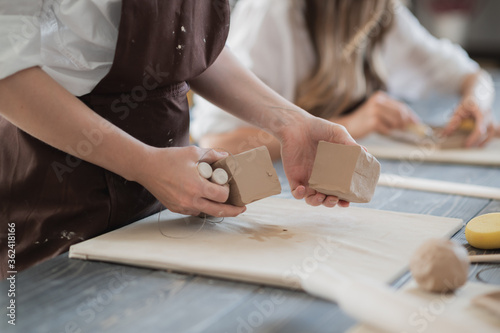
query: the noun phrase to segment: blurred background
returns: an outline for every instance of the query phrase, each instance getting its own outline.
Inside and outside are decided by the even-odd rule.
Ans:
[[[408,6],[421,23],[430,33],[439,38],[446,38],[462,46],[469,54],[475,60],[492,75],[497,94],[493,108],[497,120],[500,120],[500,0],[399,0]],[[435,98],[429,95],[429,98],[423,99],[416,103],[410,103],[411,107],[427,122],[436,125],[443,125],[448,119],[458,101],[458,97],[454,96]],[[239,0],[229,0],[232,7]],[[356,0],[352,0],[353,5],[356,5]]]
[[[490,68],[500,68],[500,0],[401,0],[407,4],[423,26],[427,28],[434,36],[441,38],[447,38],[464,47],[471,57],[480,62],[483,67]],[[230,3],[233,7],[237,0],[229,0]]]
[[[478,61],[485,67],[500,67],[500,1],[496,0],[412,0],[410,3],[410,8],[421,23],[424,26],[434,35],[440,38],[447,38],[464,47],[471,57]]]

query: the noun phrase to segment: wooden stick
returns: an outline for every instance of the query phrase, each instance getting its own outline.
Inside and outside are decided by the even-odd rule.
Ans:
[[[401,188],[432,192],[452,194],[466,196],[483,198],[500,200],[500,189],[491,187],[468,184],[459,183],[437,180],[399,176],[392,174],[381,174],[378,185],[384,186]]]
[[[491,263],[496,262],[500,262],[500,254],[492,254],[488,255],[473,255],[469,256],[469,259],[471,263],[491,262]]]

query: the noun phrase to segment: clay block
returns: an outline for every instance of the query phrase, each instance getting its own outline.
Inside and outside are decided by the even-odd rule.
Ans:
[[[212,169],[220,168],[224,169],[229,175],[229,181],[230,191],[227,203],[237,206],[243,206],[255,201],[277,194],[281,193],[281,186],[276,171],[273,166],[271,158],[267,147],[263,146],[242,153],[224,158],[212,164]]]
[[[349,146],[320,141],[318,147],[311,176],[309,180],[309,186],[319,192],[329,195],[333,195],[345,201],[360,203],[366,203],[370,201],[374,193],[380,173],[380,164],[375,157],[368,153],[359,146]]]

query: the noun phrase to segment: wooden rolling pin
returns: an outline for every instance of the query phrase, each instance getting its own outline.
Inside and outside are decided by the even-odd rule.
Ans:
[[[459,183],[437,180],[401,176],[392,174],[381,174],[379,180],[378,185],[383,186],[408,189],[432,192],[451,194],[474,197],[500,200],[500,189],[491,187]]]
[[[500,262],[500,254],[492,254],[488,255],[470,255],[469,258],[470,262],[473,263],[493,263]]]

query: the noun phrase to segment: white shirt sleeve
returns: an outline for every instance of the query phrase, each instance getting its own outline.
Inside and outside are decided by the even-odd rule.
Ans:
[[[418,21],[406,7],[401,5],[396,9],[394,25],[386,36],[381,46],[381,57],[385,68],[388,91],[398,97],[410,100],[416,100],[432,93],[449,94],[458,94],[465,75],[478,71],[479,67],[477,63],[473,61],[461,47],[445,39],[440,40],[431,35]]]
[[[42,1],[18,0],[14,1],[10,0],[0,0],[0,79],[7,77],[21,70],[41,64],[41,57],[40,48],[41,36],[39,26],[39,17],[42,7]]]
[[[306,31],[303,26],[304,22],[300,13],[295,5],[296,1],[284,0],[239,0],[232,14],[230,31],[227,44],[238,59],[265,83],[285,98],[291,101],[295,100],[295,91],[299,81],[303,79],[310,71],[314,63],[314,53]],[[190,134],[197,142],[203,135],[227,132],[238,128],[251,125],[229,114],[196,95]]]
[[[74,95],[79,96],[90,92],[109,71],[113,61],[116,46],[121,9],[121,0],[48,0],[44,1],[32,0],[0,0],[3,12],[0,12],[0,79],[30,67],[39,66],[54,79]]]

